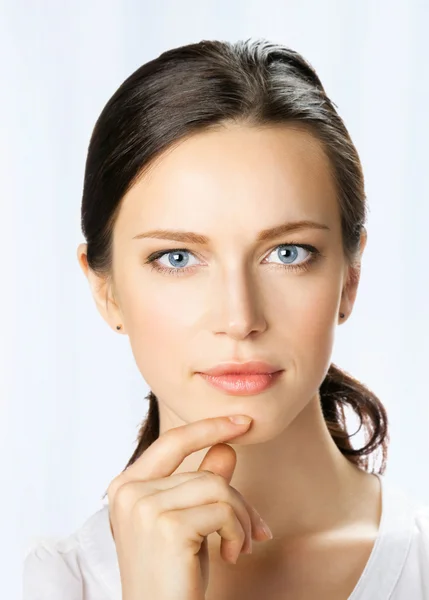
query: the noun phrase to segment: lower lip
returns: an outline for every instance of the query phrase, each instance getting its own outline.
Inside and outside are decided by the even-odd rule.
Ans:
[[[278,371],[270,374],[264,373],[244,375],[246,374],[237,374],[214,376],[203,373],[199,373],[206,381],[214,387],[233,395],[243,396],[257,394],[269,388],[276,382],[283,371]]]

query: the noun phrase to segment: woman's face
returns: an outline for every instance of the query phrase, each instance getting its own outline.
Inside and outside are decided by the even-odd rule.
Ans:
[[[342,249],[339,207],[328,161],[316,139],[308,132],[286,126],[255,128],[236,125],[194,135],[164,154],[151,169],[124,197],[114,232],[114,266],[115,297],[120,310],[108,318],[111,325],[122,323],[141,374],[160,402],[161,430],[207,417],[234,414],[249,414],[254,420],[249,442],[258,442],[275,437],[314,397],[329,367],[339,310],[350,313],[353,298],[341,298],[348,271]],[[268,361],[284,371],[274,386],[259,394],[248,396],[233,396],[213,388],[197,373],[225,361],[246,361],[258,359]],[[306,227],[257,241],[261,231],[304,220],[320,224],[320,228]],[[152,230],[172,230],[204,236],[208,241],[175,241],[172,236],[140,237]],[[148,258],[156,252],[165,254],[149,265]],[[299,244],[315,247],[313,255]]]

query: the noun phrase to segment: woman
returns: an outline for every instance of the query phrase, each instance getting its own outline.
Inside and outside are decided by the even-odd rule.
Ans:
[[[369,389],[330,363],[336,327],[350,317],[356,297],[362,256],[367,239],[364,182],[358,154],[342,121],[312,67],[295,51],[263,40],[234,43],[205,41],[167,51],[134,72],[111,97],[96,123],[88,150],[82,206],[82,226],[86,241],[78,247],[78,261],[89,282],[98,309],[111,329],[128,336],[139,371],[150,387],[148,415],[141,428],[136,450],[123,471],[107,487],[108,503],[67,539],[37,544],[25,557],[24,598],[140,600],[262,599],[367,599],[418,600],[429,597],[429,512],[383,480],[388,442],[387,416],[383,405]],[[365,447],[353,449],[345,421],[344,406],[354,410],[366,428]],[[383,461],[378,471],[370,471],[368,458],[379,450]],[[248,424],[233,424],[228,416],[247,416]]]

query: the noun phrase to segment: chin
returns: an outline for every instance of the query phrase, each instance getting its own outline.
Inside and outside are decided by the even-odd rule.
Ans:
[[[227,443],[233,445],[248,445],[265,443],[273,440],[285,431],[289,423],[281,423],[278,418],[271,421],[267,421],[266,418],[262,421],[252,415],[251,411],[242,411],[246,414],[253,417],[253,419],[250,430],[226,442]]]

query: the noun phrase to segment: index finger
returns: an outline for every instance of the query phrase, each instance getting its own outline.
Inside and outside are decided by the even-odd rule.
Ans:
[[[251,421],[247,424],[235,424],[229,420],[229,417],[222,416],[200,420],[171,429],[162,434],[123,474],[125,481],[136,479],[143,481],[149,479],[165,477],[171,475],[188,455],[194,452],[208,447],[225,440],[237,437],[248,430]]]

